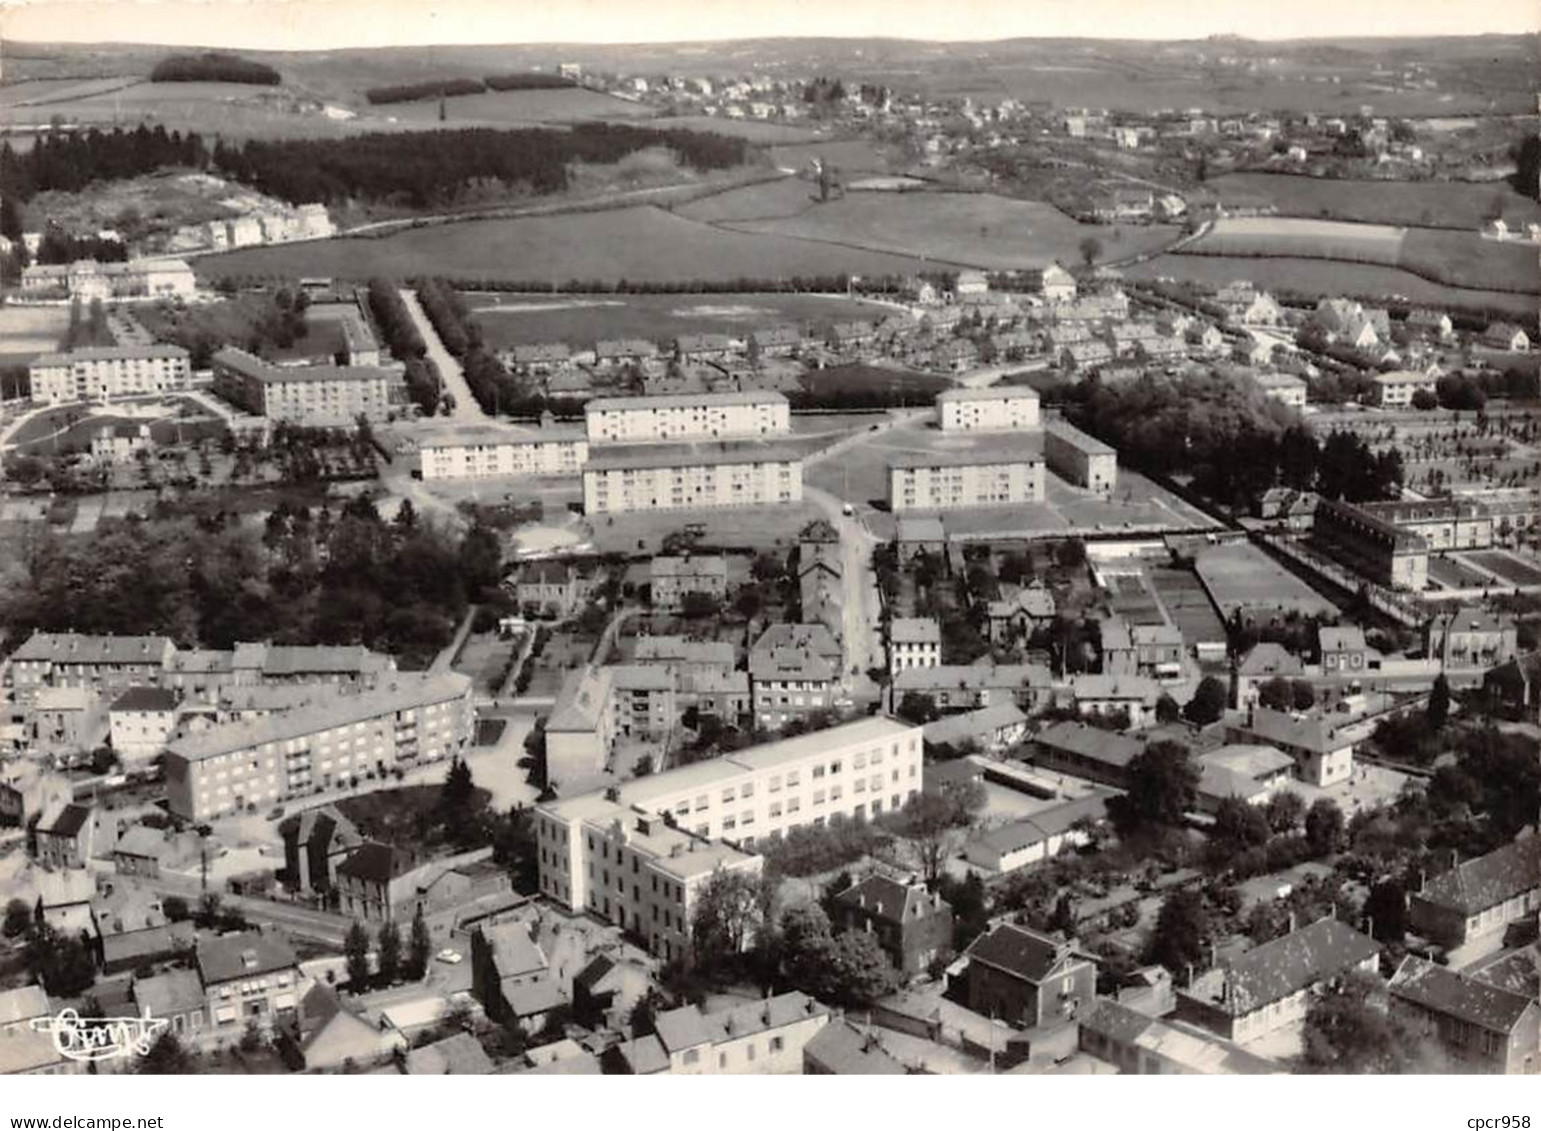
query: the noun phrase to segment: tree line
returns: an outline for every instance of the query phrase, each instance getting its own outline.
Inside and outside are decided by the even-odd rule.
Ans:
[[[749,152],[745,139],[680,129],[662,130],[605,123],[582,123],[563,131],[535,128],[512,130],[477,129],[424,131],[407,134],[371,133],[342,138],[294,140],[249,140],[241,144],[216,143],[212,163],[221,173],[290,203],[361,201],[398,203],[414,208],[450,205],[464,188],[489,182],[522,187],[537,195],[559,192],[568,187],[568,163],[612,164],[630,154],[649,147],[667,147],[690,169],[704,172],[742,165]]]
[[[262,85],[277,85],[282,80],[279,72],[269,66],[232,54],[217,52],[207,53],[169,56],[158,63],[150,73],[150,81],[161,83],[186,82],[223,82]]]
[[[406,365],[404,377],[409,397],[423,416],[433,416],[441,404],[441,378],[434,363],[426,358],[426,345],[395,284],[388,279],[376,277],[368,281],[367,302],[380,336],[395,357]]]
[[[461,293],[441,279],[424,277],[414,281],[419,300],[445,347],[460,360],[467,385],[483,411],[494,414],[525,409],[529,394],[523,383],[512,375],[485,345],[479,325],[475,322]]]
[[[142,124],[133,130],[95,128],[67,133],[49,132],[39,137],[31,149],[20,155],[6,142],[0,144],[0,194],[25,201],[44,191],[78,192],[93,181],[126,179],[144,175],[166,166],[204,167],[208,155],[201,136],[194,132],[167,131],[161,124],[151,128]]]
[[[365,90],[366,100],[375,105],[424,100],[442,97],[453,97],[495,91],[511,91],[567,88],[577,85],[567,78],[557,75],[528,72],[518,72],[475,78],[451,78],[376,87]]]

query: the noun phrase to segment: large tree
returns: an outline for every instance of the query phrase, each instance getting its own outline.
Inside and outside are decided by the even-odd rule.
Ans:
[[[66,998],[78,996],[93,985],[95,978],[95,963],[90,950],[82,936],[56,930],[46,923],[39,923],[32,928],[25,951],[25,961],[28,969],[52,996]]]
[[[1184,717],[1189,721],[1201,726],[1217,722],[1223,716],[1228,696],[1225,684],[1215,676],[1205,676],[1200,682],[1193,696],[1183,708]]]
[[[134,1070],[138,1075],[188,1075],[197,1073],[197,1060],[182,1044],[175,1034],[168,1030],[160,1034],[143,1057],[139,1058]]]
[[[401,971],[402,941],[399,929],[394,922],[381,923],[377,936],[378,960],[378,974],[380,982],[385,985],[390,985],[396,981]]]
[[[1308,844],[1315,855],[1319,856],[1331,854],[1336,851],[1342,840],[1345,824],[1341,809],[1330,798],[1319,798],[1308,810],[1305,817],[1305,833]]]
[[[985,802],[984,789],[976,783],[947,783],[937,790],[924,791],[910,798],[890,827],[914,845],[927,884],[934,887],[963,830],[971,824],[975,813]]]
[[[407,956],[406,975],[409,980],[419,980],[425,976],[432,951],[431,937],[420,906],[416,911],[411,925]]]
[[[1108,805],[1109,814],[1121,831],[1129,832],[1142,826],[1156,824],[1177,826],[1194,803],[1200,772],[1193,762],[1187,747],[1181,743],[1167,740],[1151,744],[1131,759],[1127,767],[1127,788],[1124,795],[1110,799]]]
[[[1395,1075],[1409,1069],[1416,1052],[1416,1039],[1398,1015],[1390,1010],[1383,985],[1373,976],[1357,971],[1342,978],[1309,1000],[1303,1031],[1303,1053],[1298,1063],[1300,1071],[1311,1073]]]
[[[768,922],[770,891],[760,875],[742,869],[716,871],[704,884],[698,895],[691,928],[698,961],[709,966],[733,961],[745,952],[760,936]]]
[[[1173,893],[1162,904],[1147,950],[1148,959],[1165,967],[1175,976],[1185,979],[1190,966],[1201,967],[1208,957],[1207,947],[1211,930],[1209,917],[1201,895],[1197,891],[1187,890]]]
[[[368,955],[370,943],[369,935],[361,923],[355,921],[349,928],[344,941],[344,949],[349,986],[356,993],[363,993],[369,986],[371,975]]]

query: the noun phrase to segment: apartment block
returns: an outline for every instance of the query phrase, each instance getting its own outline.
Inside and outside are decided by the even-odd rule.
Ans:
[[[428,435],[419,441],[419,471],[423,480],[474,478],[509,475],[578,475],[589,457],[589,442],[580,430],[547,427],[537,431],[521,431],[495,425],[472,424],[455,426]]]
[[[1431,552],[1488,549],[1494,545],[1494,522],[1492,514],[1479,502],[1450,498],[1366,503],[1357,505],[1362,512],[1391,524],[1401,531],[1422,537]]]
[[[586,432],[589,443],[635,443],[700,440],[783,435],[790,431],[790,407],[785,395],[771,391],[732,392],[634,397],[595,398],[584,404]]]
[[[1035,431],[1040,427],[1039,396],[1036,390],[1026,386],[994,386],[982,388],[960,388],[948,390],[938,395],[935,400],[940,427],[943,432],[997,431]]]
[[[3,670],[3,683],[20,703],[30,702],[41,688],[78,688],[101,692],[123,692],[134,686],[159,683],[177,653],[174,643],[165,636],[122,636],[35,632],[13,652]]]
[[[189,355],[185,349],[172,345],[85,348],[39,356],[29,366],[31,397],[35,403],[50,405],[91,400],[109,401],[117,398],[166,394],[188,389],[191,379]]]
[[[589,516],[660,510],[759,506],[801,502],[802,498],[802,457],[796,451],[770,444],[742,441],[704,444],[617,446],[593,452],[583,469],[584,511]]]
[[[894,513],[1011,505],[1042,501],[1044,492],[1044,461],[1036,439],[1023,436],[1016,452],[982,451],[907,453],[895,457],[890,463],[888,500]]]
[[[777,728],[812,712],[833,707],[842,669],[842,647],[825,625],[778,623],[770,626],[755,643],[749,654],[748,667],[756,721],[763,728]]]
[[[212,360],[215,391],[224,399],[254,415],[308,427],[352,427],[360,417],[373,421],[384,420],[391,410],[391,387],[398,381],[394,371],[371,366],[273,366],[244,351],[228,348],[217,351]]]
[[[1117,482],[1117,454],[1115,449],[1060,419],[1045,423],[1043,430],[1043,451],[1048,467],[1063,480],[1103,495],[1109,495],[1115,490]]]
[[[805,825],[824,826],[831,818],[865,819],[898,809],[922,788],[922,729],[879,715],[821,731],[741,750],[720,758],[634,779],[608,790],[544,804],[536,808],[541,893],[574,910],[584,909],[645,937],[654,953],[670,958],[686,953],[694,898],[702,882],[720,868],[759,871],[760,859],[749,852],[757,843],[780,838],[787,830]]]
[[[474,721],[470,680],[456,673],[418,678],[402,676],[371,691],[337,695],[252,720],[225,724],[175,738],[168,746],[164,763],[170,812],[186,820],[203,820],[333,789],[348,789],[368,776],[457,754],[469,745]]]
[[[1321,499],[1316,509],[1310,540],[1321,551],[1379,584],[1392,588],[1420,592],[1427,587],[1429,544],[1425,537],[1361,506],[1335,500]]]

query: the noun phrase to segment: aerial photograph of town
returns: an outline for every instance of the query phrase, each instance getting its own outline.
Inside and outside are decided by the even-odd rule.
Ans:
[[[1272,33],[1258,4],[1156,0],[1127,29],[1043,0],[965,0],[967,27],[917,3],[749,6],[662,0],[647,36],[648,0],[580,0],[521,31],[508,5],[361,4],[43,2],[0,17],[0,1075],[74,1076],[73,1102],[128,1076],[912,1075],[1541,1076],[1541,9],[1511,0],[1368,6],[1373,19],[1315,0]],[[1406,1126],[1530,1128],[1474,1092],[1471,1122]]]

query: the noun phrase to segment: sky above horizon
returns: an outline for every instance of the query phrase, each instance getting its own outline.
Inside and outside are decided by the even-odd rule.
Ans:
[[[945,5],[905,0],[659,0],[397,0],[0,0],[0,36],[12,41],[121,42],[275,50],[295,50],[423,44],[658,43],[789,36],[870,37],[966,41],[1027,37],[1097,37],[1131,39],[1187,39],[1227,33],[1258,39],[1523,33],[1541,30],[1537,0],[1400,0],[1396,3],[1344,4],[1339,0],[1295,0],[1279,6],[1248,0],[955,0]]]

